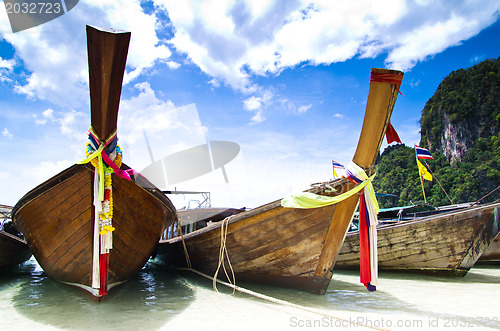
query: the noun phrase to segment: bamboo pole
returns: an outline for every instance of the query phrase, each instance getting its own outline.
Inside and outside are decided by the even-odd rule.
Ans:
[[[433,178],[435,178],[441,188],[448,198],[451,204],[453,204],[453,202],[452,200],[447,193],[441,184],[436,175],[432,172],[430,167],[424,159],[424,162],[431,174],[432,174]],[[424,195],[425,197],[425,194]]]

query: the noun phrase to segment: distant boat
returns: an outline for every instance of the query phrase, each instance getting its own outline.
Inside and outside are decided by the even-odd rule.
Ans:
[[[112,287],[124,282],[137,273],[145,264],[156,247],[164,226],[169,226],[175,218],[175,208],[169,199],[143,177],[127,178],[127,165],[120,165],[121,155],[116,143],[116,127],[121,88],[131,33],[87,26],[87,32],[91,109],[91,127],[89,135],[90,143],[88,147],[89,158],[99,155],[94,164],[76,164],[43,183],[26,194],[15,206],[12,213],[15,224],[23,233],[30,248],[41,267],[52,279],[88,290],[96,300],[102,299]],[[109,168],[97,171],[94,165],[100,168],[100,157]]]
[[[192,232],[160,241],[158,258],[173,267],[187,267],[186,251],[193,269],[214,276],[222,263],[226,270],[232,268],[236,279],[304,290],[319,294],[324,294],[331,280],[334,262],[359,201],[359,195],[355,194],[338,203],[310,209],[293,208],[283,207],[280,200],[234,215]],[[403,73],[396,71],[381,69],[373,69],[363,126],[353,162],[366,171],[370,171],[377,157],[398,93]],[[308,191],[326,197],[337,196],[357,186],[346,179],[337,179],[330,182],[316,185]],[[227,258],[219,259],[221,246],[227,250]],[[383,79],[388,77],[392,82]]]
[[[245,209],[229,208],[219,207],[217,208],[212,207],[208,208],[184,209],[177,210],[177,216],[180,222],[182,229],[182,233],[190,233],[204,228],[216,222],[219,222],[227,218],[241,213],[245,211]],[[176,223],[166,229],[162,239],[170,239],[177,237],[178,229],[177,230],[178,224]]]
[[[433,211],[426,211],[427,215],[394,222],[381,221],[381,225],[377,228],[378,244],[378,266],[380,270],[405,271],[431,273],[465,275],[481,256],[499,232],[500,220],[500,202],[482,205],[470,206],[470,204],[464,204],[438,208]],[[342,269],[354,269],[359,268],[359,231],[348,232],[335,264],[335,268]]]
[[[417,203],[410,205],[401,207],[397,207],[387,208],[381,209],[378,215],[379,219],[383,223],[387,223],[391,221],[413,220],[417,218],[421,218],[425,216],[434,215],[441,213],[452,211],[455,211],[460,209],[469,207],[472,204],[468,203],[458,204],[436,207],[432,205],[425,203]]]
[[[21,233],[15,228],[10,219],[10,214],[13,207],[2,205],[0,205],[0,216],[2,216],[2,221],[0,229],[0,269],[16,266],[30,259],[32,254],[28,246]]]

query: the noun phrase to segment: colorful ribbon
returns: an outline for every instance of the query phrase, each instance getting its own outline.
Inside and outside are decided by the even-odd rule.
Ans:
[[[83,164],[91,162],[94,158],[98,157],[98,172],[100,176],[99,185],[99,198],[102,202],[104,199],[104,162],[107,166],[111,167],[115,174],[116,174],[120,177],[130,181],[131,179],[129,172],[121,169],[109,158],[108,153],[105,149],[106,147],[115,143],[117,139],[116,129],[103,143],[95,133],[92,127],[90,127],[88,132],[89,136],[90,144],[95,151],[91,153],[88,157],[76,163]]]
[[[402,83],[403,75],[395,74],[387,74],[377,73],[372,70],[371,75],[370,82],[395,84],[399,94],[403,95],[400,91],[400,86]]]
[[[326,196],[308,192],[301,192],[297,194],[291,194],[285,197],[281,201],[281,206],[289,208],[298,208],[303,209],[323,207],[340,202],[359,192],[368,185],[372,187],[371,182],[375,176],[375,174],[370,177],[366,176],[363,170],[352,162],[347,169],[346,174],[348,173],[353,164],[360,169],[366,178],[362,179],[356,178],[357,182],[349,179],[358,185],[352,189],[342,194],[335,196]],[[355,176],[354,175],[351,170],[351,176]],[[375,198],[375,194],[373,192],[373,197]]]
[[[375,291],[378,277],[377,240],[377,231],[376,227],[378,223],[377,215],[379,208],[372,182],[375,174],[369,177],[364,170],[353,162],[351,162],[345,172],[348,180],[357,185],[352,189],[338,196],[330,197],[307,192],[302,192],[295,195],[289,195],[281,200],[281,206],[291,208],[315,208],[327,206],[344,200],[361,191],[360,198],[360,224],[359,228],[360,238],[360,281],[371,291]]]
[[[379,207],[372,184],[370,181],[363,189],[360,195],[359,226],[360,254],[360,282],[364,284],[369,291],[375,291],[378,278],[377,235],[377,228],[378,222],[377,215],[379,211]],[[368,177],[363,169],[351,162],[346,172],[349,180],[355,183],[360,183],[363,179],[365,182]]]

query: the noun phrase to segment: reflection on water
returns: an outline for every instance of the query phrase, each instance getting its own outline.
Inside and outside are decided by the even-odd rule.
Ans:
[[[237,285],[306,308],[288,307],[238,292],[231,296],[232,290],[218,284],[220,294],[213,292],[211,281],[190,272],[172,272],[150,263],[134,278],[128,282],[113,289],[103,302],[97,304],[85,291],[50,280],[34,260],[30,260],[27,264],[0,274],[0,329],[34,329],[85,330],[89,329],[108,330],[265,330],[283,330],[314,329],[350,328],[358,331],[365,326],[377,329],[409,329],[422,330],[453,329],[500,330],[500,266],[476,266],[464,277],[450,277],[397,273],[381,273],[376,292],[369,292],[359,282],[359,274],[355,271],[336,271],[325,296],[320,296],[300,291],[247,283],[237,281]]]
[[[106,328],[119,330],[158,329],[167,321],[188,306],[193,297],[193,291],[187,286],[185,282],[174,274],[160,270],[156,265],[148,264],[137,276],[125,283],[112,289],[103,302],[95,302],[88,293],[80,289],[60,283],[51,279],[37,266],[25,266],[32,269],[30,276],[21,281],[18,292],[13,296],[11,303],[20,314],[36,322],[67,330],[90,329],[102,329],[104,324]]]

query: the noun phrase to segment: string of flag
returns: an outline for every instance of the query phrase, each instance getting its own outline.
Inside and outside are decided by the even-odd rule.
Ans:
[[[336,161],[332,160],[333,172],[334,178],[338,178],[339,177],[336,171],[336,169],[341,170],[345,170],[345,166],[340,163]]]
[[[419,160],[420,159],[433,159],[433,158],[429,151],[425,148],[415,145],[416,161],[418,167],[419,175],[421,182],[424,199],[424,202],[427,203],[424,187],[423,183],[424,179],[430,181],[434,180],[433,179],[432,175],[427,169]]]

